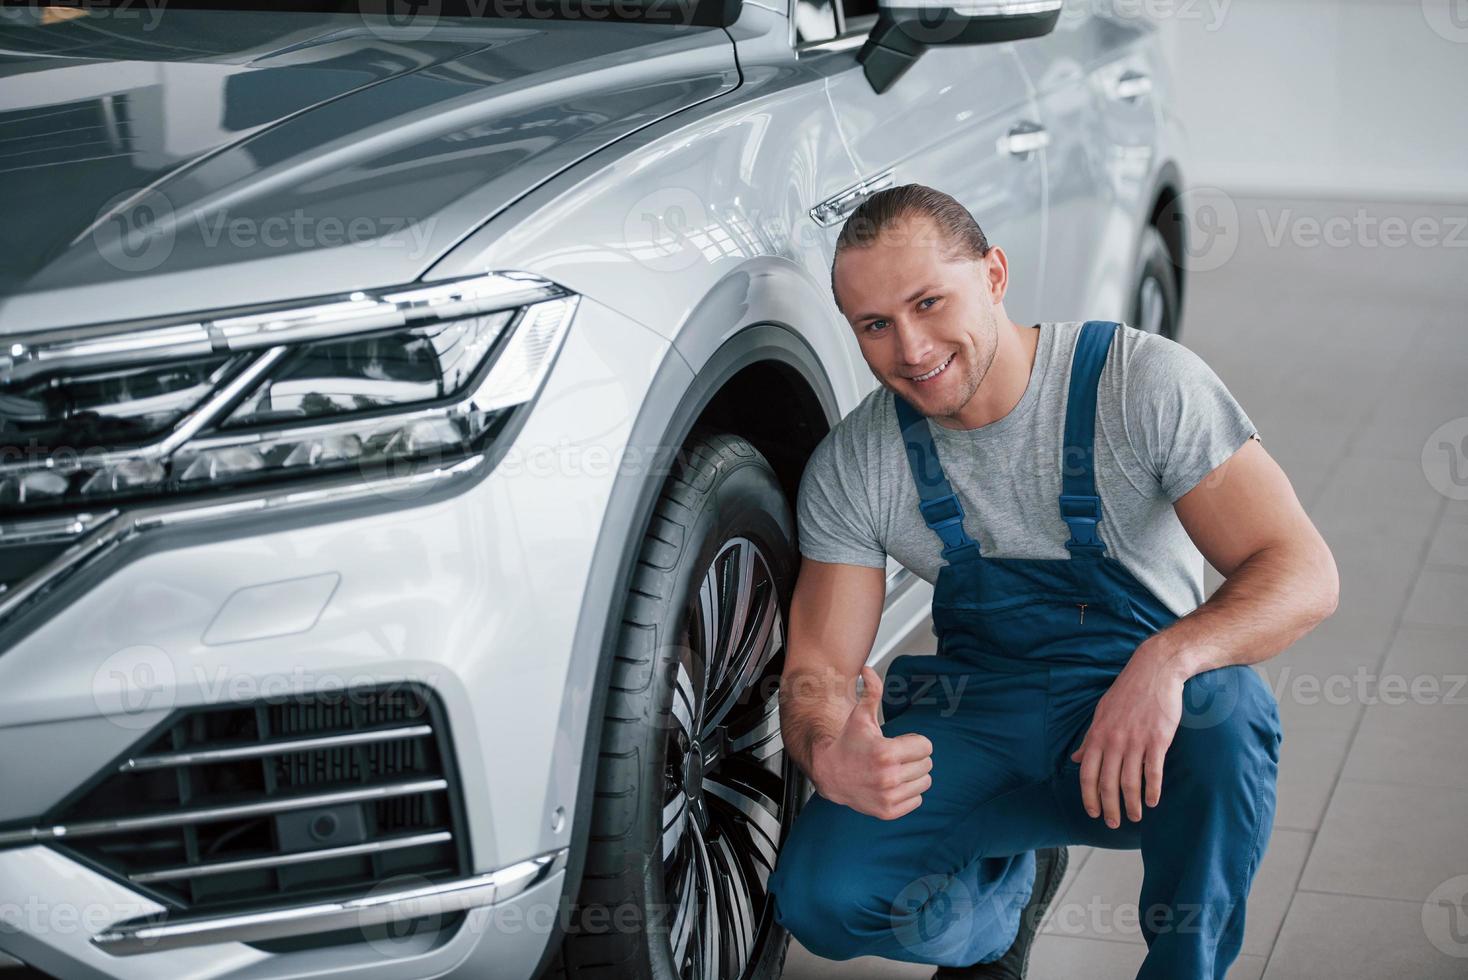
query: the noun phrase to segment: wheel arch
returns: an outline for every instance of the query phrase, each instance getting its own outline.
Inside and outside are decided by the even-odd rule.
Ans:
[[[628,444],[649,450],[682,446],[695,425],[708,424],[745,437],[768,458],[792,504],[804,465],[814,447],[841,416],[834,390],[819,356],[796,330],[780,322],[754,322],[727,337],[695,372],[674,348],[656,373],[631,432]],[[586,718],[577,763],[576,791],[562,901],[568,906],[579,892],[587,855],[598,757],[611,670],[632,570],[631,560],[647,530],[672,457],[660,452],[655,457],[666,464],[621,476],[613,486],[588,575],[588,588],[579,610],[558,729],[573,732],[581,717]],[[563,941],[565,916],[557,914],[534,975],[546,974]],[[589,688],[577,685],[576,678],[589,678]]]
[[[1170,160],[1163,164],[1154,183],[1155,188],[1150,197],[1150,203],[1144,228],[1149,225],[1157,227],[1171,254],[1179,305],[1179,315],[1180,321],[1186,292],[1186,276],[1181,260],[1186,254],[1186,238],[1187,230],[1184,216],[1178,213],[1175,205],[1183,190],[1182,174],[1176,163]]]

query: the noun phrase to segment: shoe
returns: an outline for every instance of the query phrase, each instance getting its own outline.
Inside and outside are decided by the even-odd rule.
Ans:
[[[1065,846],[1037,850],[1035,877],[1031,895],[1021,912],[1018,932],[1010,948],[999,959],[963,967],[940,966],[934,974],[932,980],[1024,980],[1031,949],[1039,925],[1064,876],[1068,861],[1068,850]]]

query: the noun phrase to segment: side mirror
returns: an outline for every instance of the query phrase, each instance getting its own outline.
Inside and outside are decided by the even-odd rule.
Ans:
[[[1046,35],[1052,31],[1059,17],[1063,0],[879,0],[878,19],[858,56],[866,77],[876,92],[881,93],[891,86],[930,45],[979,44],[1010,41]]]

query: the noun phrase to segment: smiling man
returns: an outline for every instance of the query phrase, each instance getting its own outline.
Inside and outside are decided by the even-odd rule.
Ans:
[[[836,960],[865,955],[939,965],[936,977],[1024,977],[1035,930],[1064,873],[1067,844],[1140,849],[1145,871],[1137,914],[1148,949],[1141,978],[1222,978],[1241,948],[1248,891],[1272,828],[1280,730],[1275,700],[1250,665],[1280,652],[1334,611],[1339,586],[1333,558],[1243,410],[1205,362],[1177,342],[1112,322],[1014,324],[1004,311],[1008,258],[955,199],[935,189],[911,184],[876,193],[852,213],[837,242],[831,288],[879,384],[813,452],[798,493],[801,569],[792,606],[781,694],[782,739],[817,791],[793,824],[769,883],[779,921],[813,953]],[[897,656],[883,681],[866,663],[878,631],[888,555],[934,585],[932,617],[938,656]],[[1227,580],[1204,602],[1203,558]]]

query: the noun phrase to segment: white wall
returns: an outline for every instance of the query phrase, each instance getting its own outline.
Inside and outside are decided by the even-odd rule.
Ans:
[[[1215,186],[1232,193],[1375,200],[1468,201],[1468,0],[1100,0],[1122,9],[1126,3],[1143,10],[1157,22],[1171,64],[1176,106],[1189,131],[1191,165],[1185,178],[1191,186]]]

